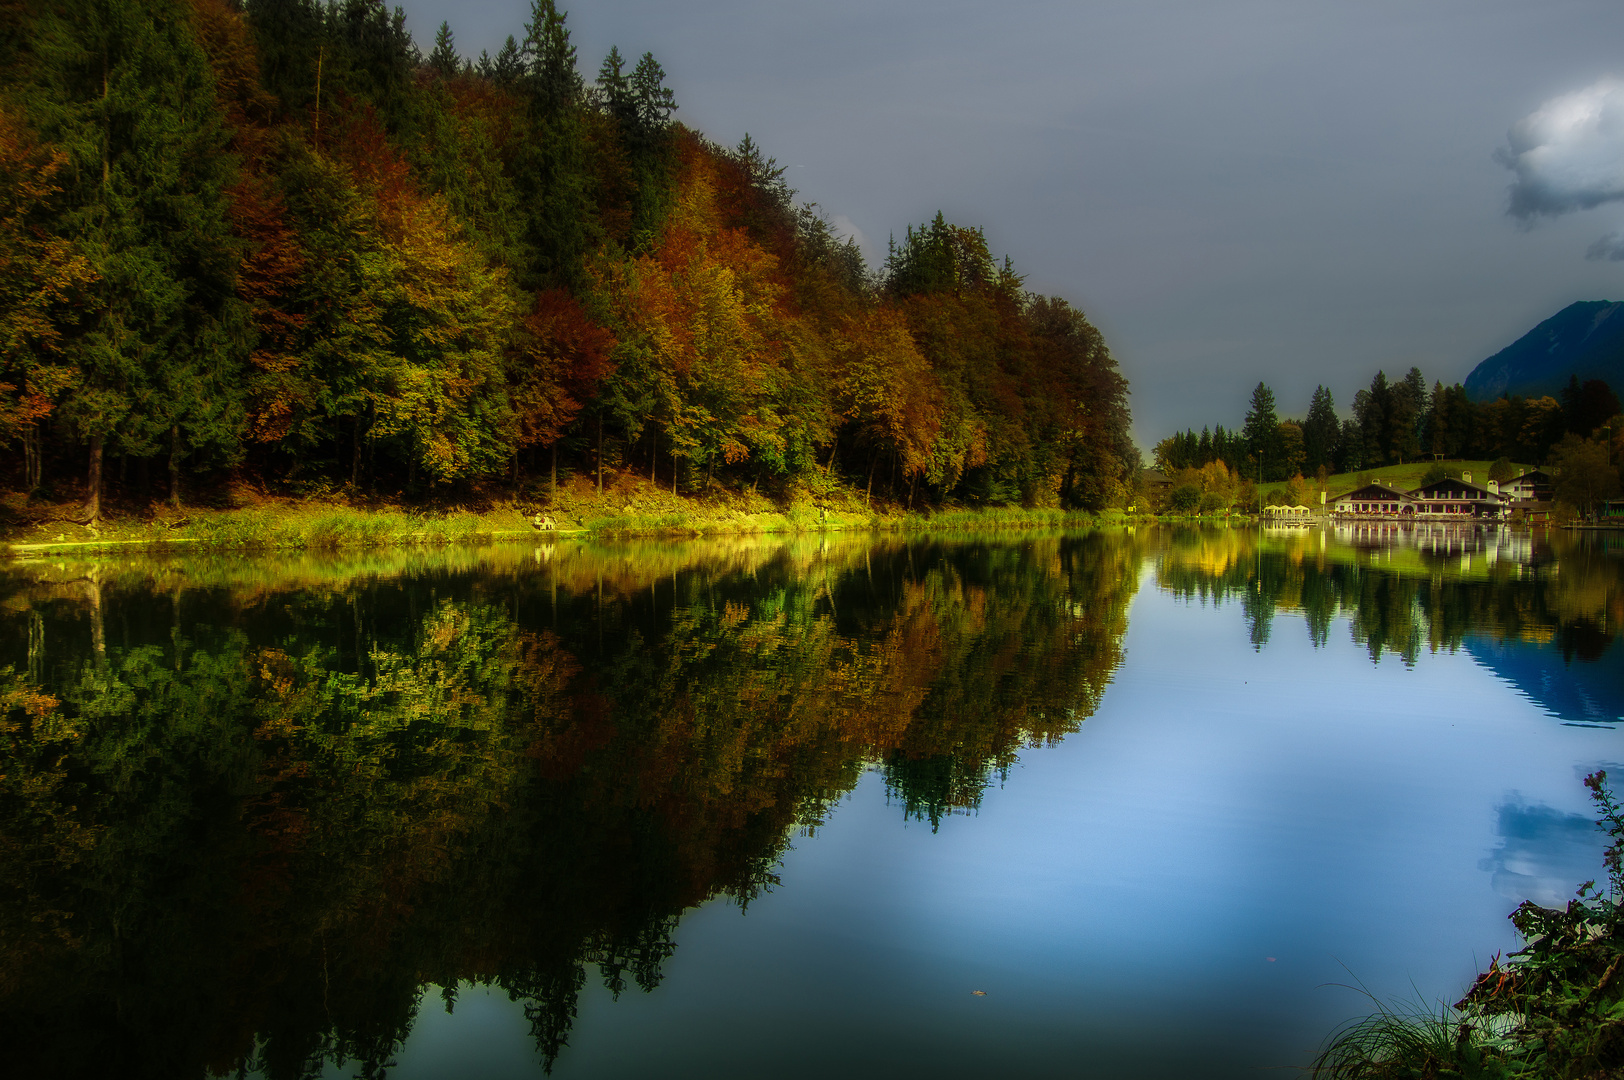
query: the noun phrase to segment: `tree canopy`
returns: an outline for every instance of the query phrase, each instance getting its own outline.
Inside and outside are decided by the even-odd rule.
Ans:
[[[652,53],[631,62],[612,49],[590,85],[582,78],[565,11],[542,0],[495,57],[463,58],[446,22],[421,52],[400,13],[375,0],[68,0],[57,5],[25,0],[16,17],[25,32],[0,73],[0,296],[0,441],[26,450],[15,480],[27,490],[83,491],[92,517],[109,482],[122,497],[180,499],[184,482],[238,470],[268,484],[427,493],[446,485],[527,482],[540,449],[570,470],[643,462],[678,485],[785,483],[831,472],[887,499],[1102,507],[1127,501],[1139,460],[1128,433],[1126,385],[1097,329],[1063,300],[1027,294],[1009,259],[995,259],[981,230],[936,218],[906,231],[876,272],[813,206],[803,205],[753,139],[727,149],[673,120],[679,101]]]

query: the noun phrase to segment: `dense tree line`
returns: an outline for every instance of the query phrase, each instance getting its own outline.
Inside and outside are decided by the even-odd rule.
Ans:
[[[1019,501],[1095,508],[1124,500],[1139,462],[1128,434],[1126,386],[1096,328],[1062,300],[1027,295],[1007,261],[996,266],[980,231],[937,220],[908,232],[877,271],[784,184],[783,171],[750,140],[726,150],[671,119],[678,104],[652,54],[630,63],[613,49],[589,84],[555,0],[533,0],[530,21],[494,55],[464,60],[446,24],[423,56],[398,11],[373,0],[20,0],[0,16],[0,443],[23,451],[10,481],[30,492],[83,483],[92,517],[108,484],[132,496],[180,499],[189,482],[237,470],[276,484],[422,494],[438,486],[533,478],[625,465],[677,483],[785,481],[833,472],[898,499]]]
[[[1273,393],[1263,382],[1255,388],[1243,429],[1234,433],[1221,427],[1177,433],[1156,445],[1157,466],[1171,472],[1222,462],[1233,473],[1267,482],[1305,475],[1344,473],[1425,459],[1503,459],[1533,463],[1555,462],[1575,440],[1606,446],[1615,467],[1624,444],[1612,446],[1624,426],[1613,422],[1620,413],[1619,401],[1605,381],[1572,379],[1559,398],[1506,396],[1487,402],[1470,401],[1461,383],[1446,387],[1436,380],[1429,391],[1420,369],[1412,367],[1402,380],[1391,382],[1382,370],[1354,398],[1351,418],[1339,419],[1330,390],[1318,386],[1303,420],[1278,418]]]

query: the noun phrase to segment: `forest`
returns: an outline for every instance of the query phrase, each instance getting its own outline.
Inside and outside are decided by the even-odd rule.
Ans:
[[[995,260],[981,231],[942,218],[905,228],[877,269],[785,184],[784,171],[749,137],[728,149],[674,120],[678,100],[651,53],[634,62],[612,50],[588,81],[555,0],[534,0],[528,22],[493,56],[463,57],[444,23],[424,55],[399,11],[370,0],[15,0],[0,4],[0,446],[0,486],[39,501],[81,501],[88,521],[110,506],[210,500],[237,478],[276,493],[427,499],[499,490],[543,499],[563,479],[630,470],[691,494],[716,485],[786,492],[817,477],[908,506],[999,503],[1096,509],[1128,503],[1140,461],[1128,433],[1127,386],[1097,328],[1063,299],[1028,294],[1008,258]]]
[[[1604,446],[1610,466],[1616,469],[1624,452],[1624,418],[1613,390],[1604,381],[1571,379],[1559,398],[1507,396],[1484,402],[1472,401],[1460,383],[1447,387],[1437,380],[1429,390],[1420,369],[1413,367],[1402,380],[1392,381],[1381,370],[1355,395],[1350,418],[1340,419],[1330,390],[1317,386],[1303,420],[1278,417],[1273,390],[1261,382],[1254,390],[1242,429],[1228,431],[1222,426],[1175,433],[1155,446],[1155,463],[1169,473],[1221,462],[1232,472],[1268,481],[1351,472],[1427,459],[1493,459],[1542,464],[1575,451],[1575,442]]]

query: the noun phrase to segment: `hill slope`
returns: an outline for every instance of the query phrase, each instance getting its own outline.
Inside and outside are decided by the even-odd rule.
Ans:
[[[1574,374],[1582,381],[1600,378],[1614,387],[1624,387],[1624,304],[1611,301],[1578,301],[1540,324],[1509,347],[1479,363],[1463,384],[1471,400],[1491,400],[1503,394],[1530,396],[1557,395]]]

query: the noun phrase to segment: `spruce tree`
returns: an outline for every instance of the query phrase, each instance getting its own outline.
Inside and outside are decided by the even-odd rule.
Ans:
[[[1323,466],[1334,468],[1334,453],[1340,430],[1340,423],[1337,417],[1331,392],[1322,385],[1316,387],[1303,428],[1305,455],[1305,471],[1313,473]]]
[[[595,229],[589,191],[586,137],[581,115],[585,90],[576,66],[576,52],[565,24],[567,16],[557,10],[554,0],[532,0],[532,15],[525,39],[518,50],[523,72],[515,84],[527,103],[532,136],[524,142],[513,164],[515,179],[528,211],[526,234],[529,264],[519,276],[520,283],[531,288],[578,286],[584,259]]]
[[[436,34],[435,47],[427,59],[428,66],[441,78],[452,78],[462,70],[462,63],[455,47],[453,35],[448,23],[443,21]]]
[[[1264,480],[1278,479],[1277,472],[1280,466],[1281,450],[1281,438],[1273,391],[1261,381],[1254,390],[1242,434],[1247,450],[1254,458]]]
[[[247,312],[233,294],[238,251],[229,231],[227,189],[236,176],[215,96],[212,71],[193,31],[189,7],[178,0],[70,0],[47,7],[32,28],[34,84],[27,91],[37,130],[69,155],[61,211],[52,230],[75,243],[94,267],[93,310],[71,350],[83,382],[61,414],[89,452],[86,510],[92,520],[99,516],[104,452],[141,457],[208,447],[224,462],[235,456],[242,412],[238,397]]]

